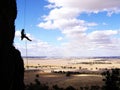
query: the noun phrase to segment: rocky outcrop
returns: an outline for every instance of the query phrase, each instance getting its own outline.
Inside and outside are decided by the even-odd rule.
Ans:
[[[1,83],[1,89],[6,90],[24,90],[24,65],[23,60],[19,51],[20,50],[18,50],[13,46],[14,42],[15,30],[15,21],[17,14],[17,9],[16,0],[0,0],[0,63],[1,63],[0,67],[1,75],[0,79]]]

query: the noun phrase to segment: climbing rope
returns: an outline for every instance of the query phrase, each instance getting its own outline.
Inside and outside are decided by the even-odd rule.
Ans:
[[[26,0],[24,0],[24,11],[23,15],[24,13],[23,20],[24,20],[23,23],[23,27],[25,30],[26,26]],[[25,40],[25,47],[26,51],[25,49],[26,55],[25,59],[26,57],[26,67],[28,70],[28,61],[27,48],[27,40]]]
[[[26,20],[26,0],[24,0],[24,13],[23,13],[24,15],[23,18],[24,16],[23,27],[25,30]]]

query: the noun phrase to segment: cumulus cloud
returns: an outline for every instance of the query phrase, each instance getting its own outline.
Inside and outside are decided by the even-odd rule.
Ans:
[[[120,48],[119,49],[120,42],[120,38],[115,38],[114,35],[118,35],[118,32],[109,30],[107,30],[100,32],[101,31],[96,31],[92,32],[87,35],[87,34],[82,37],[79,36],[79,37],[75,39],[75,37],[72,41],[65,43],[67,44],[63,44],[64,49],[65,51],[63,52],[68,52],[67,55],[71,55],[72,57],[72,55],[75,56],[73,55],[80,56],[103,56],[114,55],[112,56],[116,55],[119,55],[120,51],[119,52]]]
[[[120,13],[120,0],[48,0],[49,3],[50,4],[44,7],[48,7],[46,8],[50,9],[50,11],[48,15],[44,15],[43,22],[41,22],[37,25],[40,27],[46,29],[56,29],[60,30],[63,35],[68,39],[68,42],[62,44],[61,47],[58,47],[63,51],[65,55],[82,55],[80,56],[87,54],[88,56],[93,55],[112,55],[112,54],[114,55],[110,49],[114,48],[114,50],[117,50],[116,53],[114,54],[118,54],[120,52],[117,52],[119,49],[120,50],[118,41],[120,41],[120,38],[118,38],[114,37],[114,36],[119,34],[119,30],[95,30],[91,32],[87,33],[88,29],[91,27],[93,27],[99,25],[95,22],[88,22],[84,20],[79,19],[78,17],[83,13],[89,14],[90,13],[98,14],[99,13],[104,12],[108,13],[105,15],[110,16],[115,13],[116,14]],[[63,38],[59,37],[58,40],[60,40]],[[106,23],[103,23],[103,25],[106,25]],[[99,51],[100,53],[97,52]]]
[[[112,30],[106,30],[102,31],[95,31],[89,34],[88,37],[91,41],[97,43],[102,43],[100,44],[104,43],[102,44],[107,44],[111,43],[111,39],[113,35],[117,35],[118,33],[118,31]]]
[[[21,36],[21,32],[20,31],[16,31],[15,33],[15,37],[20,37]]]
[[[39,53],[39,55],[47,55],[48,53],[51,55],[68,55],[74,56],[74,55],[78,56],[82,56],[89,55],[87,56],[96,55],[118,55],[120,50],[119,46],[120,44],[120,38],[114,36],[119,34],[118,30],[95,30],[88,33],[89,28],[92,27],[96,26],[99,24],[96,22],[88,22],[79,18],[78,17],[83,13],[89,14],[92,13],[97,14],[102,12],[106,12],[107,14],[105,15],[110,16],[115,13],[115,14],[119,14],[120,12],[120,0],[48,0],[48,2],[49,4],[44,7],[50,9],[50,13],[49,11],[48,15],[43,15],[43,22],[38,23],[38,27],[43,28],[48,30],[52,30],[56,29],[60,31],[64,36],[64,38],[60,37],[57,38],[57,40],[62,40],[65,38],[69,39],[68,40],[68,42],[61,43],[61,46],[57,47],[58,46],[53,46],[50,44],[46,42],[40,41],[35,42],[37,43],[31,44],[29,46],[29,48],[33,49],[31,50],[36,50],[32,53]],[[16,35],[19,36],[19,32],[16,32]],[[109,24],[103,23],[103,25],[107,25]]]
[[[21,43],[17,43],[16,41],[15,46],[15,47],[20,50],[22,56],[57,56],[62,54],[59,54],[63,52],[60,51],[60,47],[58,50],[58,47],[54,46],[53,47],[50,43],[36,39],[33,39],[35,40],[31,42],[23,41]]]
[[[20,39],[21,37],[21,31],[19,30],[18,29],[15,33],[15,39],[19,40],[16,42],[14,42],[14,46],[18,49],[20,50],[22,56],[54,56],[63,55],[61,54],[62,52],[62,47],[60,50],[60,47],[54,46],[49,43],[36,38],[29,33],[26,33],[26,35],[32,39],[32,42],[30,42],[25,39],[21,41]],[[62,40],[62,37],[59,37],[58,40]]]
[[[95,13],[96,13],[104,11],[107,11],[109,16],[110,15],[113,13],[117,13],[120,12],[119,8],[120,2],[119,0],[81,0],[83,1],[79,0],[75,0],[77,1],[71,0],[58,0],[60,1],[56,0],[49,0],[47,1],[51,4],[48,5],[48,7],[50,6],[54,6],[54,8],[62,9],[64,13],[64,9],[66,11],[66,9],[69,9],[67,12],[69,12],[69,14],[76,14],[84,12],[88,13],[92,13],[90,12]],[[75,13],[70,13],[69,11],[71,10]]]
[[[62,37],[58,37],[57,40],[60,41],[64,38]]]
[[[94,22],[89,22],[87,23],[83,20],[77,19],[77,17],[82,13],[92,13],[107,12],[108,17],[109,16],[113,14],[114,13],[120,13],[120,1],[118,0],[104,0],[106,1],[102,0],[82,0],[84,1],[79,0],[73,1],[75,0],[48,0],[49,3],[51,3],[47,6],[45,7],[52,7],[52,8],[49,13],[48,15],[44,15],[44,22],[39,23],[38,26],[43,28],[46,29],[54,29],[58,28],[58,29],[62,30],[69,27],[83,26],[83,24],[86,25],[90,26],[94,26],[98,24]]]

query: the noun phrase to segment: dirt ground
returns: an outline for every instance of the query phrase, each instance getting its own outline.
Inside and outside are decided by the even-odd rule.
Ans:
[[[37,78],[41,83],[46,84],[50,87],[51,87],[56,84],[60,87],[63,87],[64,88],[68,86],[72,86],[79,90],[81,88],[79,87],[92,86],[97,86],[95,85],[100,86],[102,86],[104,83],[102,80],[104,77],[100,75],[87,75],[83,74],[75,75],[71,75],[70,77],[66,77],[66,74],[46,73],[42,73],[38,71],[32,71],[28,72],[25,72],[25,75],[24,80],[25,84],[34,83],[34,80]],[[35,76],[38,75],[38,77]]]

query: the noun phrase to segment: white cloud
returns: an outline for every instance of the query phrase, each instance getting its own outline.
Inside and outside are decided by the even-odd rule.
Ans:
[[[105,25],[109,25],[107,23],[103,22],[102,25],[107,26]]]
[[[57,40],[60,41],[64,38],[62,37],[58,37]]]
[[[53,56],[62,55],[60,53],[60,49],[57,49],[59,48],[51,45],[47,42],[41,41],[36,39],[35,41],[24,43],[15,43],[15,47],[20,50],[22,56]]]
[[[97,13],[103,11],[108,11],[110,14],[111,11],[116,13],[119,12],[120,12],[119,10],[120,2],[119,0],[75,0],[77,1],[71,0],[48,0],[49,3],[53,5],[54,5],[54,8],[56,5],[56,8],[59,7],[72,9],[71,8],[73,9],[74,7],[74,10],[79,10],[79,12],[90,12]]]
[[[20,50],[22,55],[25,56],[26,56],[26,52],[27,50],[27,55],[30,56],[30,55],[33,56],[89,56],[94,55],[92,56],[103,55],[118,55],[120,50],[119,45],[120,47],[120,38],[109,38],[117,34],[117,32],[115,31],[109,30],[105,30],[103,31],[96,31],[92,32],[87,35],[87,34],[82,35],[78,35],[78,37],[75,35],[72,39],[71,38],[69,42],[62,43],[62,45],[58,47],[59,46],[54,46],[51,44],[47,42],[35,39],[35,40],[31,42],[27,42],[27,46],[26,47],[26,43],[20,43],[22,44],[15,43],[16,47]],[[62,40],[62,37],[59,37],[58,40]],[[82,32],[81,34],[83,34]]]
[[[77,19],[77,15],[78,16],[82,13],[92,13],[107,12],[107,16],[108,14],[109,16],[113,14],[114,13],[120,13],[120,1],[118,0],[81,0],[83,1],[79,0],[75,0],[77,1],[71,0],[48,0],[49,3],[48,8],[49,6],[50,5],[51,8],[53,4],[53,8],[50,11],[48,15],[44,15],[44,22],[41,22],[38,26],[43,28],[46,29],[57,29],[55,28],[62,29],[67,28],[71,26],[72,27],[76,26],[80,26],[84,24],[85,24],[88,26],[93,26],[97,25],[97,23],[91,22],[84,23],[86,22],[83,20]]]
[[[15,37],[20,37],[21,36],[21,32],[20,31],[16,31],[15,33]]]
[[[114,38],[116,37],[112,38],[112,37],[118,33],[110,30],[104,30],[106,31],[102,31],[96,32],[97,31],[87,34],[89,35],[85,35],[83,38],[79,37],[63,45],[65,51],[63,52],[69,52],[69,55],[85,56],[105,56],[110,55],[108,56],[112,55],[114,56],[115,55],[119,55],[120,53],[120,46],[119,48],[120,42],[120,38]],[[68,53],[67,54],[68,56]]]
[[[89,55],[87,56],[94,55],[118,55],[120,52],[119,53],[120,48],[119,47],[120,43],[117,42],[120,41],[120,38],[118,38],[114,37],[114,36],[119,34],[118,30],[96,30],[89,33],[87,33],[87,29],[88,31],[89,27],[93,27],[99,25],[95,22],[89,22],[76,18],[79,16],[83,13],[90,14],[88,13],[93,13],[97,14],[100,12],[107,12],[107,16],[110,16],[115,13],[117,14],[120,13],[120,0],[48,0],[48,1],[50,4],[44,7],[50,8],[51,9],[48,15],[45,15],[43,19],[45,21],[40,23],[39,24],[38,26],[45,29],[57,29],[61,31],[61,33],[65,35],[65,38],[69,39],[68,40],[68,42],[64,43],[59,47],[60,49],[57,48],[59,52],[59,56],[61,51],[65,52],[64,53],[64,55],[75,55],[82,56]],[[114,52],[116,53],[112,53],[112,50],[110,50],[114,48],[114,50],[118,50]],[[59,36],[58,40],[62,40],[64,38],[60,37]],[[103,23],[103,25],[106,25],[106,23]],[[61,54],[63,54],[62,52]]]
[[[112,39],[113,36],[118,34],[118,31],[112,30],[104,30],[102,31],[95,31],[91,33],[88,35],[88,39],[89,39],[91,43],[99,45],[104,45],[105,48],[107,46],[105,45],[113,44],[113,40],[112,42],[113,38]],[[117,42],[116,41],[116,43],[117,43]]]
[[[114,36],[119,34],[118,30],[97,30],[87,33],[89,27],[93,27],[99,25],[95,22],[88,22],[84,20],[79,19],[78,16],[79,16],[83,13],[89,14],[92,13],[98,14],[100,12],[106,12],[108,17],[115,13],[116,14],[120,13],[120,0],[48,0],[49,4],[50,5],[44,6],[51,10],[50,11],[49,14],[43,16],[43,22],[41,22],[37,25],[41,28],[47,29],[48,30],[55,29],[60,30],[63,35],[64,33],[64,38],[60,37],[57,38],[57,40],[62,40],[65,38],[67,38],[68,42],[61,43],[61,46],[57,47],[58,46],[54,46],[47,42],[39,41],[35,39],[36,41],[29,44],[28,47],[28,51],[29,55],[48,55],[46,56],[54,55],[59,56],[57,55],[70,56],[76,55],[77,56],[81,56],[102,55],[119,55],[120,53],[120,38],[114,37]],[[19,36],[20,34],[20,32],[16,32],[16,35]],[[103,23],[103,25],[108,25],[108,23]],[[21,50],[21,51],[25,49],[26,48],[22,49]]]
[[[53,45],[47,42],[40,40],[36,38],[33,38],[35,37],[30,35],[32,34],[26,33],[27,37],[28,36],[33,40],[30,42],[26,40],[21,41],[20,39],[21,33],[21,31],[17,30],[15,33],[15,39],[16,39],[18,40],[14,40],[18,42],[14,42],[14,46],[19,50],[20,50],[22,56],[57,56],[62,54],[62,49],[58,48],[57,46],[53,46]],[[60,40],[62,40],[62,37],[57,38]]]

